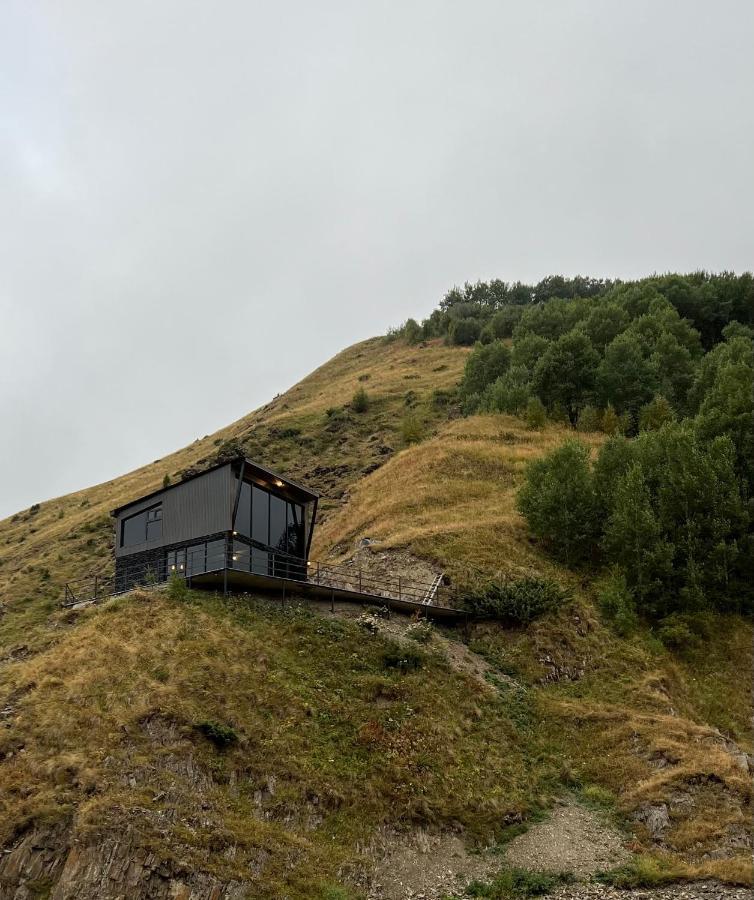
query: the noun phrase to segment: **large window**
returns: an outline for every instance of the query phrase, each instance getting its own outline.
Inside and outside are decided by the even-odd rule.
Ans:
[[[276,550],[283,552],[287,552],[287,502],[281,498],[274,495],[270,495],[270,522],[269,545]]]
[[[270,548],[281,554],[288,554],[303,558],[305,550],[304,506],[287,500],[260,487],[242,482],[234,528],[238,536],[250,537],[257,549]],[[268,558],[266,553],[252,556],[251,565],[253,571],[268,570]]]
[[[159,504],[151,508],[124,519],[121,526],[121,546],[126,547],[153,541],[160,539],[162,535],[162,508]]]
[[[270,494],[255,485],[252,492],[252,539],[262,544],[266,545],[270,545],[269,534],[269,506]]]
[[[242,482],[241,489],[236,517],[235,529],[237,533],[246,537],[251,537],[251,524],[252,486],[246,482]]]

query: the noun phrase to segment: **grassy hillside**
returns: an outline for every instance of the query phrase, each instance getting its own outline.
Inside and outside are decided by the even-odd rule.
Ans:
[[[750,880],[750,858],[741,839],[750,817],[751,785],[740,752],[751,752],[749,687],[741,673],[752,671],[752,628],[739,618],[717,618],[705,649],[675,657],[645,630],[626,640],[615,635],[596,613],[591,577],[559,570],[530,540],[513,502],[525,463],[560,442],[565,432],[561,425],[530,432],[515,417],[457,417],[454,391],[468,351],[435,341],[418,347],[375,339],[348,349],[267,406],[223,430],[121,478],[32,508],[0,524],[0,845],[14,851],[0,863],[0,893],[24,872],[36,873],[38,897],[68,878],[72,896],[99,897],[113,871],[136,871],[155,896],[178,896],[180,884],[208,894],[220,884],[229,896],[356,897],[370,867],[369,844],[378,828],[454,830],[470,845],[502,840],[511,826],[538,816],[559,796],[574,791],[611,809],[637,851],[660,855],[670,872]],[[63,612],[57,607],[65,579],[109,568],[112,539],[108,510],[236,447],[324,492],[323,515],[313,554],[347,558],[364,535],[376,540],[375,551],[398,548],[446,572],[458,584],[485,573],[548,575],[568,589],[571,598],[559,611],[523,630],[484,624],[419,645],[347,622],[246,600],[135,594],[86,611]],[[485,678],[460,666],[453,647],[463,640],[485,663]],[[647,811],[665,806],[669,821],[659,835],[647,829]],[[350,402],[360,386],[368,392],[367,410],[357,412]]]

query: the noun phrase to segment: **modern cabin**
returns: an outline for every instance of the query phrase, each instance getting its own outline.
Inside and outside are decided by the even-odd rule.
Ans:
[[[241,458],[220,464],[112,510],[115,521],[115,592],[127,591],[138,584],[166,581],[174,572],[199,586],[245,587],[255,577],[305,581],[318,500],[316,493],[248,459]]]

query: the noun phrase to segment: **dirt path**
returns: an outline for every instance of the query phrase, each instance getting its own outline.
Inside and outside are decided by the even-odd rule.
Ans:
[[[616,867],[629,861],[630,855],[623,845],[624,837],[604,822],[597,814],[574,803],[567,803],[554,809],[547,819],[537,824],[511,842],[506,849],[505,860],[510,866],[534,871],[567,872],[581,878]]]

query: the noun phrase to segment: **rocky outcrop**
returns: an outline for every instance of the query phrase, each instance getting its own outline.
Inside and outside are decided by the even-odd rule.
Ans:
[[[121,839],[108,838],[96,843],[81,843],[72,839],[70,829],[59,827],[47,830],[33,830],[24,835],[12,849],[5,851],[0,859],[0,900],[31,900],[43,893],[52,900],[171,900],[241,900],[249,895],[250,884],[238,881],[224,882],[209,874],[179,871],[174,864],[163,861],[135,841],[133,834],[128,833]]]

